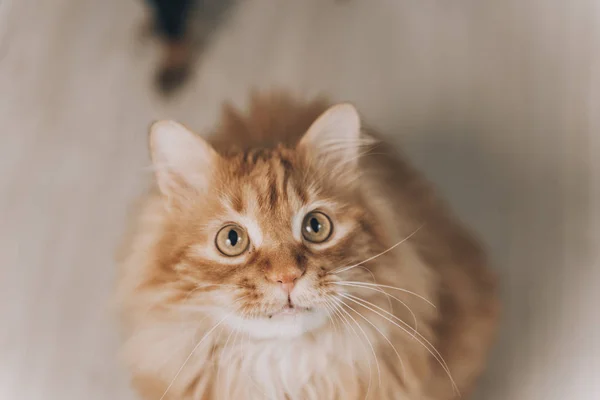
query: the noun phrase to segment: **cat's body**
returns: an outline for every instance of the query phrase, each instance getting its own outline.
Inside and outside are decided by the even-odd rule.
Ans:
[[[313,123],[328,107],[324,102],[297,103],[284,95],[254,97],[248,117],[227,110],[211,146],[190,136],[172,144],[170,138],[187,135],[176,125],[154,126],[151,139],[159,190],[145,198],[136,229],[126,250],[120,285],[127,339],[124,350],[136,387],[145,399],[291,399],[393,399],[448,400],[468,396],[483,367],[496,325],[498,310],[494,280],[486,268],[486,260],[478,244],[448,213],[428,185],[388,147],[360,137],[357,117],[350,106],[335,106]],[[241,254],[234,247],[247,234]],[[328,237],[316,235],[329,224]],[[222,242],[219,229],[230,229]]]

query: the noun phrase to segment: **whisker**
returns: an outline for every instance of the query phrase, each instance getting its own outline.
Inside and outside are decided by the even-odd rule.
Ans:
[[[188,292],[183,302],[184,303],[188,302],[191,295],[199,290],[213,287],[218,288],[224,287],[228,287],[239,288],[239,286],[238,285],[228,284],[212,284],[205,283],[201,284],[196,284],[194,288]]]
[[[209,337],[211,333],[239,309],[233,311],[229,313],[213,326],[201,339],[194,347],[179,369],[161,397],[160,400],[163,400],[184,368],[187,364],[195,352],[200,346],[204,341],[205,339]],[[236,304],[248,296],[243,296],[235,301],[234,304]]]
[[[395,296],[392,295],[379,288],[352,284],[348,284],[343,286],[355,287],[358,288],[372,290],[384,294],[389,302],[391,298],[397,301],[403,305],[408,311],[411,315],[414,323],[413,334],[413,338],[415,333],[418,329],[418,322],[415,314],[407,304]],[[391,311],[390,314],[394,314]]]
[[[366,272],[370,274],[371,277],[373,282],[371,283],[376,284],[377,284],[377,281],[373,272],[366,267],[361,265],[359,265],[355,267],[358,268],[360,268],[365,270]],[[393,305],[389,297],[386,297],[388,304],[390,308],[390,312],[393,312]]]
[[[330,301],[326,299],[324,299],[323,305],[327,310],[328,317],[331,322],[336,334],[339,334],[338,324],[337,323],[334,319],[335,315],[332,308]]]
[[[370,270],[366,267],[361,265],[358,265],[355,267],[364,269],[367,273],[369,273],[373,281],[373,283],[376,283],[376,279],[372,271]]]
[[[228,358],[230,363],[232,354],[235,350],[238,337],[241,332],[241,336],[243,339],[243,333],[241,328],[235,330],[234,338],[230,347],[229,353],[227,357],[226,356],[226,361]],[[227,384],[228,383],[230,382],[231,368],[228,368],[227,370],[226,385],[228,388],[227,390],[231,389]],[[223,354],[225,351],[225,349],[223,349]]]
[[[353,311],[359,316],[372,326],[384,339],[392,348],[397,356],[400,362],[404,378],[406,378],[406,371],[404,363],[400,355],[395,347],[392,343],[382,331],[371,321],[359,312],[356,310],[350,307],[346,304],[342,303],[342,305],[346,305],[345,306]]]
[[[210,329],[196,345],[192,350],[181,366],[168,386],[163,394],[160,398],[160,400],[163,400],[173,385],[175,381],[181,373],[183,369],[187,364],[193,355],[194,353],[209,335],[228,318],[235,312],[232,312],[228,314]]]
[[[243,340],[244,332],[243,334],[242,329],[236,329],[236,333],[235,333],[233,342],[228,356],[230,359],[232,354],[235,349],[238,337],[238,336],[241,332],[241,341]],[[230,378],[231,369],[228,369],[227,374],[227,382],[230,382],[229,378]],[[249,315],[251,311],[247,311],[244,315]]]
[[[232,335],[235,333],[239,332],[240,328],[238,328],[240,327],[233,329],[228,336],[226,341],[221,351],[221,353],[219,357],[219,361],[217,371],[216,385],[218,386],[219,384],[220,374],[221,368],[223,361],[223,357],[227,349],[227,346]],[[242,314],[242,318],[247,313],[243,312]],[[232,349],[234,344],[232,341]]]
[[[356,325],[362,333],[366,340],[368,344],[375,359],[378,375],[378,386],[381,387],[381,372],[377,356],[373,346],[368,336],[364,330],[356,320],[353,316],[344,309],[340,307],[339,310],[346,314],[349,318],[353,320]]]
[[[330,283],[343,286],[359,286],[372,287],[385,288],[395,290],[409,294],[419,298],[426,302],[434,308],[438,309],[435,304],[426,298],[416,293],[409,290],[388,285],[378,284],[373,284],[365,282],[353,281],[333,281]]]
[[[158,325],[160,326],[142,327],[138,327],[133,331],[128,340],[133,341],[141,336],[163,331],[166,334],[170,334],[172,327],[168,326]],[[196,323],[189,322],[186,324],[181,323],[179,327],[179,333],[184,334],[189,333],[193,333],[197,328]]]
[[[179,312],[183,312],[184,310],[188,310],[189,307],[179,305],[175,307],[175,310]],[[204,321],[205,320],[209,318],[209,315],[206,315],[198,321],[193,323],[195,324],[193,325],[198,325]],[[198,290],[198,287],[197,289],[191,290],[186,297],[186,298],[183,302],[183,304],[187,302],[190,295],[196,290]],[[180,326],[183,327],[184,323],[184,316],[183,314],[179,316],[180,322]],[[233,304],[236,304],[248,296],[243,296],[235,300]],[[195,339],[195,334],[191,339],[192,344],[194,343]],[[198,311],[196,307],[194,307],[190,310],[196,312]],[[190,324],[190,322],[186,323]]]
[[[416,228],[413,232],[403,239],[387,249],[363,261],[353,265],[345,267],[339,268],[329,272],[331,274],[337,274],[348,270],[373,260],[389,252],[394,249],[408,240],[418,232],[425,224],[421,224],[418,228]]]
[[[199,287],[195,287],[195,288],[189,291],[183,301],[183,303],[187,303],[187,302],[192,294],[196,292],[201,289],[203,288]]]
[[[432,343],[420,333],[414,330],[412,334],[406,329],[412,327],[400,318],[388,312],[375,304],[357,296],[347,293],[340,293],[341,296],[346,297],[351,300],[360,302],[363,307],[367,308],[368,306],[373,307],[382,312],[386,314],[404,326],[400,327],[402,330],[409,334],[419,341],[421,338],[425,343],[431,347],[431,348],[441,360],[441,361],[447,369],[447,365],[440,354]],[[379,314],[381,317],[387,318],[385,315]],[[369,308],[372,312],[378,312],[370,308]],[[418,336],[418,339],[414,337],[414,335]],[[389,321],[395,324],[397,322]],[[420,344],[424,345],[423,343],[419,342]]]
[[[423,346],[436,360],[445,371],[449,378],[455,391],[460,395],[459,390],[455,382],[445,361],[437,349],[424,336],[417,332],[415,332],[417,342]],[[387,311],[365,300],[352,295],[339,293],[339,296],[343,297],[371,311],[385,319],[408,334],[411,334],[407,329],[385,315],[371,307],[372,306],[388,314]],[[408,326],[409,325],[394,315],[389,315],[403,324]],[[428,344],[431,348],[427,346]]]
[[[361,339],[358,335],[358,334],[347,318],[339,311],[339,307],[334,300],[335,300],[334,296],[330,295],[325,295],[326,298],[329,299],[328,302],[331,306],[337,317],[344,323],[349,327],[359,340]]]
[[[332,305],[334,309],[341,318],[342,322],[346,324],[346,326],[350,328],[360,344],[364,352],[368,354],[368,351],[364,344],[364,341],[360,337],[357,332],[352,325],[345,315],[340,312],[341,306],[336,303],[336,298],[330,295],[326,295],[326,297],[332,299]],[[367,400],[369,396],[371,390],[372,384],[372,364],[370,358],[368,358],[369,378],[365,400]]]

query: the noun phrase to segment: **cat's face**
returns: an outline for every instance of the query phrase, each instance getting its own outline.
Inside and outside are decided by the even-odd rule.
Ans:
[[[161,268],[171,272],[169,284],[178,287],[180,291],[177,301],[186,307],[196,307],[225,320],[227,324],[258,337],[271,337],[297,335],[320,327],[331,314],[341,278],[338,271],[363,261],[379,248],[372,217],[362,204],[352,183],[359,132],[358,120],[353,120],[354,109],[337,106],[319,119],[296,148],[257,149],[230,155],[218,155],[203,141],[173,123],[158,123],[153,129],[153,149],[159,185],[169,208],[168,223],[159,251],[164,256]],[[343,272],[345,280],[365,280],[366,271],[354,267],[351,278]]]

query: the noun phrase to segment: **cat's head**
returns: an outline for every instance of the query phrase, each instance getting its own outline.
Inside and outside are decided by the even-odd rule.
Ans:
[[[151,129],[150,144],[158,185],[164,202],[166,221],[162,237],[157,247],[159,281],[179,293],[172,301],[174,307],[197,308],[255,336],[269,337],[297,335],[321,327],[333,311],[334,298],[341,288],[340,279],[365,280],[369,273],[364,267],[342,272],[345,268],[362,262],[381,248],[374,217],[365,206],[356,183],[359,177],[358,160],[366,139],[361,135],[360,121],[354,106],[342,104],[330,108],[315,121],[297,144],[291,147],[262,148],[236,152],[218,152],[207,142],[177,123],[164,121],[155,123]]]

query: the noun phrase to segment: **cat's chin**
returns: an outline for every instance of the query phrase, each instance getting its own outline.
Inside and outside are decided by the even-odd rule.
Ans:
[[[230,327],[247,333],[253,337],[262,339],[275,338],[296,337],[315,330],[323,326],[328,320],[326,311],[317,309],[297,308],[290,309],[286,307],[276,313],[259,318],[251,319],[245,319],[237,315],[227,319],[226,322]]]

